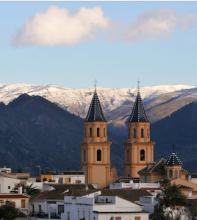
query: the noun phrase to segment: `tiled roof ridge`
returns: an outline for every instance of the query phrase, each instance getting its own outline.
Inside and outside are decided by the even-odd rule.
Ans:
[[[46,194],[51,191],[48,190],[43,192],[42,192],[31,197],[31,199],[37,199],[45,194]]]
[[[148,118],[146,114],[142,100],[140,94],[139,90],[138,92],[135,100],[134,106],[133,104],[133,109],[130,117],[128,121],[129,122],[149,122]]]
[[[178,184],[177,187],[182,187],[183,185],[183,187],[192,189],[194,188],[183,184]]]
[[[85,119],[85,121],[106,121],[106,119],[103,112],[99,99],[97,94],[96,89],[95,89],[93,97],[89,108],[88,113]]]
[[[162,160],[166,161],[164,160],[166,159],[162,158],[161,159],[157,161],[155,165],[151,168],[150,172],[152,172],[160,163],[161,161],[162,163]]]

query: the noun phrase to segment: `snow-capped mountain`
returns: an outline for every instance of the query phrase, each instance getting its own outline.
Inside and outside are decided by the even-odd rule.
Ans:
[[[0,84],[0,102],[7,104],[20,95],[26,93],[32,96],[37,95],[45,98],[52,102],[56,103],[68,111],[82,117],[85,117],[89,107],[95,87],[81,88],[77,89],[67,88],[55,85],[42,85],[20,84]],[[196,96],[197,92],[197,86],[193,86],[177,84],[178,85],[163,85],[144,87],[140,87],[140,91],[142,99],[147,103],[152,102],[154,107],[159,101],[160,104],[159,98],[170,94],[170,98],[177,98],[187,96]],[[129,103],[133,103],[137,92],[137,88],[121,88],[117,89],[96,87],[104,112],[109,112],[116,109]]]

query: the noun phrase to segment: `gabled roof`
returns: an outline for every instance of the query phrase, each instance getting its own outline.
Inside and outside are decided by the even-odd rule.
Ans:
[[[166,166],[181,165],[182,165],[182,163],[175,153],[173,152],[168,159],[165,164]]]
[[[86,188],[87,185],[88,187],[88,189],[95,189],[92,184],[54,184],[50,183],[52,184],[48,184],[53,187],[57,190],[68,190],[66,189],[73,190],[82,190]]]
[[[86,117],[85,121],[89,122],[98,121],[106,121],[106,119],[103,113],[103,111],[96,91],[95,89],[94,93],[89,109],[88,113]]]
[[[89,190],[85,191],[86,184],[51,184],[49,185],[55,188],[55,190],[47,191],[42,192],[36,195],[33,196],[32,195],[30,200],[64,200],[64,196],[72,196],[74,191],[84,192],[86,193],[90,191],[94,191],[95,190],[93,186],[90,184],[88,184],[88,186]]]
[[[139,171],[138,172],[139,174],[144,173],[161,173],[165,174],[165,170],[164,165],[166,161],[164,158],[162,158],[156,162],[154,162],[154,165],[148,169],[148,166],[147,166]]]
[[[143,189],[103,189],[105,190],[101,190],[101,196],[117,196],[129,201],[133,202],[134,201],[139,201],[140,199],[140,197],[145,196],[153,196],[150,193]]]
[[[177,187],[181,189],[194,189],[192,187],[180,184],[178,184]]]
[[[147,118],[145,110],[143,104],[140,94],[140,92],[138,92],[133,108],[131,115],[128,121],[129,122],[149,122],[148,118]]]

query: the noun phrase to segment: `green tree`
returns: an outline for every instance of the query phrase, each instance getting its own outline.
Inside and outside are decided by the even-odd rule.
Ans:
[[[185,216],[185,219],[189,220],[193,220],[196,219],[197,215],[197,203],[192,200],[188,200],[186,196],[182,194],[180,190],[177,186],[178,185],[171,185],[169,180],[165,179],[161,184],[161,193],[158,194],[156,198],[157,203],[154,208],[154,213],[149,217],[153,220],[175,220],[180,219],[181,216]]]
[[[25,217],[26,215],[20,211],[21,210],[15,208],[12,204],[9,203],[0,207],[0,219],[9,220],[13,220],[18,217]]]

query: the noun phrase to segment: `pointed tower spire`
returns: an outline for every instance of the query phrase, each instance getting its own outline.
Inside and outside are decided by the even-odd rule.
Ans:
[[[134,177],[139,177],[138,171],[145,167],[147,163],[152,163],[154,160],[154,145],[155,143],[150,141],[150,123],[146,115],[146,114],[140,94],[139,84],[139,80],[138,79],[137,95],[132,111],[128,121],[128,131],[127,142],[123,143],[124,147],[124,174],[125,176]]]
[[[103,113],[101,105],[97,94],[96,87],[96,81],[95,84],[95,89],[93,97],[90,106],[87,116],[84,122],[84,138],[82,143],[80,143],[81,147],[81,170],[83,170],[85,175],[85,183],[98,183],[98,188],[102,188],[108,186],[111,180],[110,169],[111,166],[110,161],[110,148],[111,142],[107,141],[107,122]]]
[[[85,120],[86,122],[101,121],[105,121],[106,123],[106,119],[103,113],[103,111],[97,94],[96,87],[94,93],[94,94],[91,102],[89,110],[87,116]]]
[[[140,95],[139,86],[139,80],[138,82],[138,91],[137,95],[133,108],[131,115],[128,121],[129,122],[149,122],[148,118],[145,111],[142,100]]]

